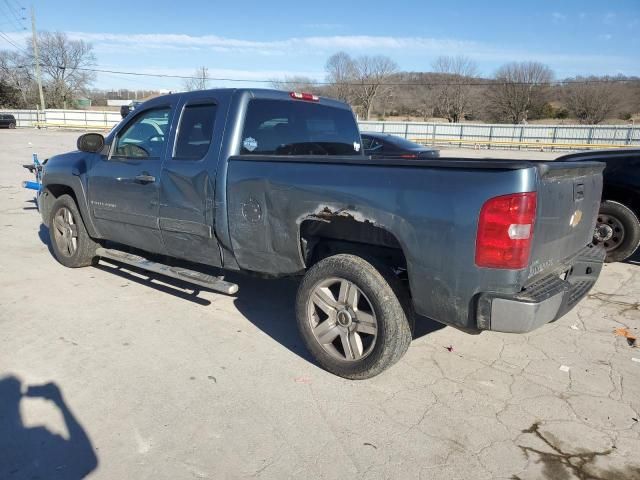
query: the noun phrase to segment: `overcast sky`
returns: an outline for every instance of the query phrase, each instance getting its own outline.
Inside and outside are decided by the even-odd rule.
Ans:
[[[93,44],[98,68],[154,73],[189,75],[199,66],[207,66],[212,77],[268,80],[289,75],[304,75],[322,80],[326,58],[340,49],[354,55],[383,54],[392,57],[402,70],[427,71],[437,56],[464,54],[478,62],[482,75],[491,76],[499,65],[508,61],[536,60],[549,64],[559,78],[581,74],[640,75],[640,0],[470,1],[406,1],[394,0],[301,2],[297,1],[184,1],[144,0],[96,2],[75,0],[55,1],[34,0],[38,29],[67,32],[70,37],[83,39]],[[180,88],[182,80],[134,77],[112,74],[100,74],[95,86],[101,88]],[[26,32],[19,32],[19,26],[30,27],[30,21],[21,21],[13,15],[21,7],[29,7],[25,0],[0,0],[0,29],[19,45],[24,45]],[[15,48],[0,37],[0,48]],[[229,86],[228,82],[217,81],[211,86]]]

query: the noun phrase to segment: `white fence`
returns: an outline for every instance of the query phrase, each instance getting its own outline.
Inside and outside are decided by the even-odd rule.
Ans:
[[[520,125],[498,124],[442,123],[359,121],[360,131],[391,133],[422,144],[483,148],[514,148],[561,149],[615,148],[619,147],[640,146],[640,128],[632,125]]]
[[[14,115],[16,119],[16,123],[18,127],[54,127],[88,129],[100,129],[109,130],[121,120],[121,114],[117,111],[68,110],[56,109],[48,109],[43,112],[38,110],[0,110],[0,113],[8,113]]]
[[[399,122],[359,121],[360,131],[383,132],[394,134],[421,143],[441,146],[446,145],[475,148],[567,149],[611,148],[632,146],[640,147],[640,128],[632,125],[523,125],[451,123]],[[109,130],[121,120],[119,111],[66,110],[49,109],[43,113],[36,110],[4,110],[0,112],[13,114],[16,118],[18,127],[50,127]]]

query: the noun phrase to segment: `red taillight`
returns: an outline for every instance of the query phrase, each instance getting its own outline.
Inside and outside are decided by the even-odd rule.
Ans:
[[[415,154],[403,154],[399,156],[401,157],[399,158],[408,159],[416,159],[418,156]]]
[[[290,96],[294,99],[310,101],[318,102],[319,101],[319,97],[313,94],[302,92],[304,93],[296,92],[290,92]]]
[[[536,212],[537,196],[535,192],[528,192],[501,196],[490,199],[483,205],[480,213],[476,243],[475,263],[479,267],[513,269],[522,269],[528,264]]]

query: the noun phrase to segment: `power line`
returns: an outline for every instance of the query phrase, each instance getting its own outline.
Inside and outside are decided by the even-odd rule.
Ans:
[[[0,32],[0,38],[4,39],[5,40],[19,50],[23,51],[23,53],[26,53],[26,51],[25,51],[11,40],[10,37],[3,32]]]
[[[4,0],[0,7],[2,7],[2,11],[7,20],[11,22],[13,26],[19,30],[24,30],[25,28],[24,24],[21,24],[21,20],[19,16],[8,3],[7,0]]]
[[[639,81],[637,78],[610,78],[606,79],[571,79],[543,82],[516,82],[494,79],[487,79],[483,81],[447,82],[378,82],[374,83],[366,82],[342,82],[341,85],[354,86],[396,86],[400,87],[417,86],[489,86],[499,84],[526,86],[555,86],[571,84],[590,84],[623,83]],[[154,73],[114,70],[101,68],[75,67],[76,70],[115,75],[159,78],[190,79],[202,80],[200,76]],[[275,80],[222,77],[207,77],[208,81],[243,83],[278,84],[288,85],[304,83],[297,80]],[[309,87],[335,85],[335,82],[319,81],[309,83]],[[40,66],[48,67],[69,68],[65,66],[40,63]],[[6,38],[4,38],[18,48],[13,42]]]
[[[362,82],[348,82],[340,83],[343,85],[358,86],[373,86],[377,85],[384,86],[486,86],[505,83],[510,85],[535,86],[573,84],[618,83],[634,81],[634,79],[622,78],[613,78],[611,79],[602,79],[580,80],[573,79],[545,82],[518,82],[504,81],[493,79],[488,79],[482,82],[477,81],[459,82],[378,82],[374,83]],[[88,71],[99,73],[164,78],[189,79],[202,79],[198,76],[153,73],[124,71],[120,71],[97,68],[78,67],[77,70]],[[207,77],[211,81],[249,83],[278,84],[298,84],[302,82],[294,80],[272,80],[237,78]],[[335,82],[314,82],[309,86],[335,85]],[[55,65],[45,65],[51,67]]]
[[[26,17],[19,12],[26,10],[16,2],[17,8],[11,5],[8,0],[4,0],[4,2],[10,12],[21,27],[21,28],[26,30],[26,26],[22,22],[26,21]]]

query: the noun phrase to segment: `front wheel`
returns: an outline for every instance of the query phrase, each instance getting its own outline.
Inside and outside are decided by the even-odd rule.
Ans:
[[[73,198],[68,195],[61,195],[54,203],[50,213],[49,230],[51,247],[56,258],[62,265],[72,268],[82,267],[90,265],[94,262],[97,245],[88,235],[81,216]]]
[[[8,127],[10,129],[15,129],[16,127],[16,123],[13,123],[13,122],[9,124]]]
[[[411,341],[411,327],[400,298],[404,297],[403,286],[391,270],[384,267],[376,268],[369,262],[355,255],[339,254],[321,260],[308,271],[299,287],[296,303],[297,322],[300,333],[308,349],[323,368],[341,377],[352,379],[365,379],[377,375],[395,363],[404,355]]]
[[[624,260],[633,254],[640,244],[640,223],[633,211],[624,205],[615,201],[607,200],[602,203],[598,214],[596,226],[594,234],[594,243],[602,245],[606,251],[606,262],[615,262]]]

